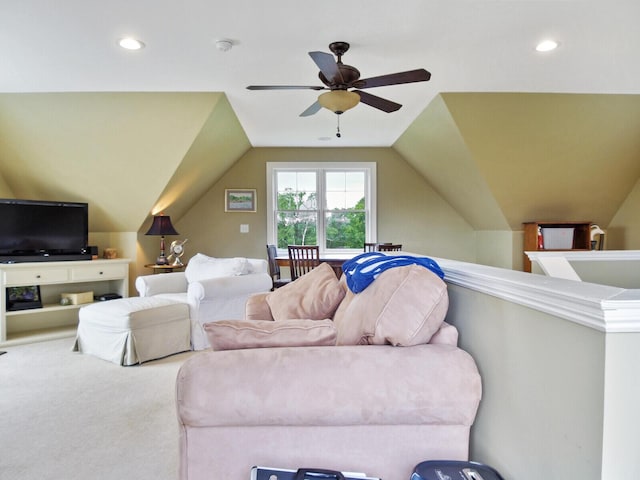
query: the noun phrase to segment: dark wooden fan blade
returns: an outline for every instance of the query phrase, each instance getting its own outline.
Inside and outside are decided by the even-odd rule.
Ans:
[[[325,52],[317,51],[309,52],[310,56],[319,68],[322,73],[329,82],[330,85],[337,84],[343,84],[344,80],[333,55]]]
[[[327,87],[319,86],[306,86],[284,85],[274,85],[270,86],[262,85],[252,85],[245,88],[252,90],[285,90],[302,89],[319,90],[323,90]]]
[[[304,111],[298,116],[303,117],[305,117],[310,116],[316,113],[322,108],[319,102],[317,101],[311,105]]]
[[[429,81],[431,74],[424,69],[411,70],[413,71],[402,72],[363,79],[355,82],[354,86],[360,89],[409,83],[425,81]]]
[[[356,90],[354,92],[358,94],[360,97],[361,102],[378,109],[383,111],[389,113],[399,110],[402,106],[402,105],[391,101],[362,91]]]

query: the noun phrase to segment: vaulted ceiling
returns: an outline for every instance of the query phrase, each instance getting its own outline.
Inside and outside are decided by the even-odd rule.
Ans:
[[[20,198],[90,202],[90,231],[99,232],[138,231],[151,213],[158,213],[170,205],[172,215],[178,218],[195,203],[250,146],[225,96],[219,93],[66,93],[62,94],[0,94],[0,176],[6,185],[0,196]]]
[[[638,60],[640,3],[635,0],[598,1],[594,0],[427,0],[348,2],[332,0],[312,4],[296,0],[254,1],[186,0],[179,2],[148,0],[113,0],[102,3],[73,0],[50,2],[24,0],[4,3],[0,8],[0,92],[224,92],[253,146],[391,146],[438,94],[445,92],[640,93],[640,64]],[[318,68],[307,52],[328,51],[330,42],[345,41],[352,45],[342,61],[358,68],[364,78],[419,68],[432,72],[430,82],[375,88],[367,91],[402,104],[401,110],[388,114],[361,104],[341,117],[342,138],[335,138],[336,115],[326,110],[304,119],[298,115],[316,100],[318,93],[310,90],[263,92],[245,90],[251,84],[319,85]],[[134,36],[147,45],[139,51],[125,51],[115,43],[124,36]],[[560,43],[556,51],[541,53],[534,50],[537,43],[550,37]],[[229,39],[235,46],[226,52],[216,49],[216,40]]]
[[[590,221],[607,226],[640,178],[640,95],[447,93],[435,100],[416,120],[394,146],[476,230],[521,230],[523,221],[545,220],[550,221]]]

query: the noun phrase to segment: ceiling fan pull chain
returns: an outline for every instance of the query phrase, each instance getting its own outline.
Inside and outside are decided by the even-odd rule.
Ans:
[[[337,115],[337,130],[336,137],[339,138],[341,137],[340,128],[340,115]]]

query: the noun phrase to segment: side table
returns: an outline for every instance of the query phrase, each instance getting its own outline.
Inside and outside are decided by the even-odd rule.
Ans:
[[[147,268],[152,268],[154,273],[170,273],[175,271],[179,271],[185,268],[185,266],[184,265],[180,266],[176,265],[169,265],[145,264],[144,266]]]

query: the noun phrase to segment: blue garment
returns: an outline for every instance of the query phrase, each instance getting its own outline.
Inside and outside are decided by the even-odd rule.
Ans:
[[[343,273],[346,277],[347,284],[351,291],[358,294],[371,284],[379,274],[390,268],[409,265],[420,265],[430,270],[441,278],[444,278],[444,273],[435,261],[427,257],[419,257],[403,255],[387,255],[377,252],[366,252],[355,257],[343,263],[342,269]]]

